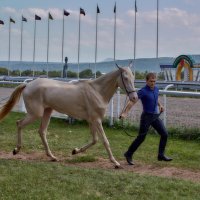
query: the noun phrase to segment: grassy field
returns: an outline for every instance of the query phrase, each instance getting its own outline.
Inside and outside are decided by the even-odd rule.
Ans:
[[[69,166],[68,163],[75,162],[92,162],[100,158],[109,159],[101,141],[77,158],[71,156],[71,152],[74,147],[79,147],[88,142],[90,137],[87,125],[81,124],[68,125],[64,120],[58,119],[52,119],[49,127],[48,138],[50,147],[53,153],[62,157],[66,157],[65,161],[55,163],[44,161],[28,161],[0,159],[0,199],[4,200],[9,199],[70,199],[74,200],[79,199],[141,199],[200,199],[199,195],[200,191],[200,183],[190,181],[181,179],[169,178],[165,178],[148,175],[140,175],[135,173],[122,170],[98,169],[89,169],[76,166]],[[145,142],[135,154],[134,158],[136,163],[149,164],[156,167],[174,167],[196,171],[200,171],[200,153],[199,142],[174,139],[169,138],[166,154],[174,158],[172,162],[166,163],[156,161],[159,136],[151,134],[147,136]],[[24,114],[12,113],[0,123],[0,152],[11,152],[15,146],[16,140],[16,129],[15,124],[16,120],[22,118]],[[104,128],[108,138],[114,155],[118,161],[124,160],[123,154],[133,139],[123,134],[122,130]],[[23,147],[21,151],[30,154],[34,152],[44,152],[37,130],[39,126],[39,122],[27,127],[23,132]]]
[[[31,162],[11,161],[1,160],[0,171],[1,169],[0,182],[0,199],[16,199],[23,200],[35,199],[33,200],[58,199],[84,200],[105,199],[123,200],[132,199],[150,199],[154,200],[159,199],[196,199],[194,200],[200,199],[199,195],[200,191],[200,184],[196,184],[189,182],[166,178],[162,178],[150,176],[144,176],[131,173],[112,170],[114,171],[95,169],[83,169],[75,167],[67,167],[57,163]]]

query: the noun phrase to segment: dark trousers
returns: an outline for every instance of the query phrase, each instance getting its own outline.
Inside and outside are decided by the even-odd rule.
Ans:
[[[157,131],[160,136],[160,140],[158,154],[160,155],[164,155],[164,153],[167,141],[168,135],[168,133],[162,121],[159,117],[159,114],[155,114],[145,113],[143,112],[141,116],[139,132],[137,137],[132,143],[128,149],[127,154],[128,156],[132,156],[133,154],[145,139],[145,138],[150,127],[151,126]]]

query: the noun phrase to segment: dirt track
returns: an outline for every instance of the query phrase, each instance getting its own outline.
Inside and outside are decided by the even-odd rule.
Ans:
[[[120,163],[123,168],[124,169],[117,169],[120,170],[136,173],[143,175],[149,175],[161,177],[181,179],[187,180],[200,183],[200,171],[193,171],[188,169],[184,169],[173,167],[169,167],[166,162],[165,167],[144,164],[137,161],[135,165],[133,166],[128,165],[125,161],[120,161]],[[115,170],[113,166],[108,159],[98,158],[99,159],[93,162],[72,163],[68,161],[65,159],[69,160],[73,158],[69,157],[70,158],[57,157],[60,158],[58,162],[63,164],[67,166],[71,166],[83,168],[88,169],[98,169],[111,170]],[[12,153],[0,152],[0,159],[15,160],[20,160],[33,162],[50,162],[49,160],[44,153],[34,153],[28,154],[21,152],[17,155],[13,156]]]

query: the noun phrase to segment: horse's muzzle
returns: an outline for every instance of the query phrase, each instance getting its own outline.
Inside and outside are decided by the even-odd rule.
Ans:
[[[128,95],[130,100],[131,101],[135,102],[136,100],[137,102],[138,98],[137,92],[133,91],[135,92],[128,93],[130,94]]]

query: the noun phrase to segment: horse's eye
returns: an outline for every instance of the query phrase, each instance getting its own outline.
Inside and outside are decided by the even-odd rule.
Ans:
[[[124,75],[124,79],[127,80],[128,80],[128,76],[126,75]]]

